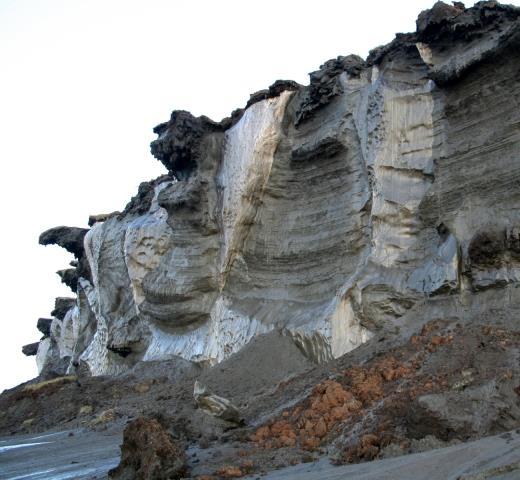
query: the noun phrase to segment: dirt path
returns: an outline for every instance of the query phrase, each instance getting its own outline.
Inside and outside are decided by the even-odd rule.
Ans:
[[[98,432],[83,430],[75,430],[48,434],[15,436],[0,438],[0,480],[36,480],[97,479],[106,478],[106,472],[118,463],[120,451],[121,432]]]

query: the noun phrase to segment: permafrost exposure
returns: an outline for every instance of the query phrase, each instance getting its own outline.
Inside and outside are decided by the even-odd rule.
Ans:
[[[482,1],[473,8],[439,3],[419,16],[416,34],[399,34],[392,43],[372,51],[366,61],[354,55],[330,60],[310,75],[308,87],[284,80],[252,96],[246,108],[219,122],[174,110],[169,121],[157,126],[151,152],[168,170],[164,176],[140,185],[139,192],[121,213],[92,216],[90,229],[59,227],[43,233],[39,243],[60,245],[76,255],[73,267],[58,273],[77,295],[76,299],[57,299],[53,318],[37,348],[39,372],[117,374],[140,362],[181,357],[204,366],[215,364],[237,352],[258,335],[275,330],[292,339],[310,360],[320,363],[347,353],[381,332],[393,334],[421,319],[451,318],[468,319],[485,309],[517,305],[520,274],[520,61],[519,8]]]

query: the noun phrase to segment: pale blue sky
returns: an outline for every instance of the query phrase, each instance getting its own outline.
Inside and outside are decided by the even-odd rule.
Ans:
[[[307,74],[329,58],[354,53],[365,57],[370,49],[393,40],[395,32],[412,31],[418,12],[433,5],[433,0],[355,1],[337,0],[219,1],[211,0],[0,0],[0,135],[2,231],[0,249],[3,254],[3,271],[0,277],[2,297],[2,333],[0,337],[0,391],[36,375],[35,359],[22,356],[21,345],[38,340],[37,317],[50,315],[55,296],[70,294],[53,272],[67,266],[70,256],[56,247],[40,247],[37,243],[39,232],[56,225],[86,226],[88,215],[121,209],[136,190],[139,182],[163,174],[162,166],[149,155],[149,142],[153,140],[152,127],[168,118],[172,109],[187,109],[197,115],[204,114],[218,120],[246,103],[250,93],[266,87],[281,77],[307,84]]]

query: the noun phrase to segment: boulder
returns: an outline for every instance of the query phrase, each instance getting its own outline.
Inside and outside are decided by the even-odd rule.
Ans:
[[[199,381],[195,381],[194,388],[194,398],[199,408],[206,413],[215,417],[229,422],[238,424],[243,423],[240,412],[237,407],[232,404],[229,400],[214,394],[209,391],[207,387],[203,386]]]
[[[173,480],[183,478],[186,473],[186,456],[183,449],[165,429],[154,419],[140,417],[127,425],[124,431],[121,449],[121,459],[118,466],[108,472],[109,478],[117,480]]]

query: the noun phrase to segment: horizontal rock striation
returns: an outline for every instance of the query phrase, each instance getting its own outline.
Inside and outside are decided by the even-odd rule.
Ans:
[[[252,96],[247,106],[220,123],[179,110],[153,130],[159,136],[151,145],[152,154],[167,168],[167,174],[139,186],[139,192],[122,212],[90,217],[91,230],[60,227],[41,234],[40,243],[61,245],[76,256],[76,268],[59,271],[61,277],[78,295],[74,302],[56,309],[49,334],[40,343],[37,358],[42,371],[86,369],[93,374],[116,374],[143,360],[162,360],[177,356],[204,365],[214,364],[237,352],[255,336],[275,329],[290,337],[311,360],[322,363],[356,348],[377,333],[394,334],[401,328],[445,316],[470,318],[481,306],[519,302],[515,293],[520,275],[520,162],[519,9],[487,0],[467,9],[458,1],[452,6],[439,2],[419,16],[415,33],[399,34],[392,43],[372,51],[366,61],[354,55],[332,59],[311,75],[308,87],[284,80]]]

